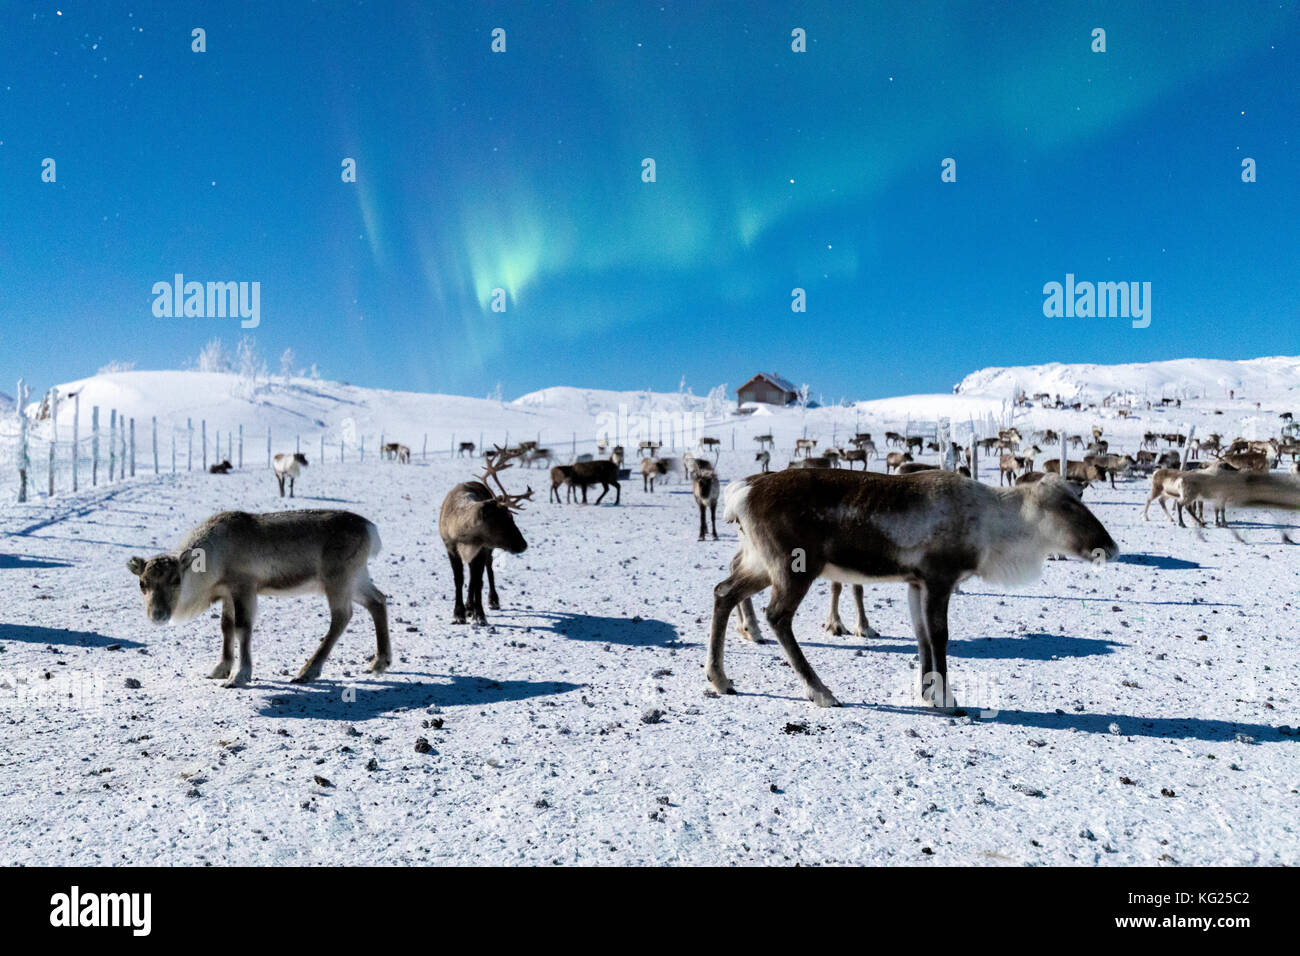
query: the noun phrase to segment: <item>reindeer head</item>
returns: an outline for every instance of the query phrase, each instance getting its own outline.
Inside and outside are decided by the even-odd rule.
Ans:
[[[1022,515],[1035,525],[1040,539],[1048,550],[1089,561],[1112,560],[1119,555],[1119,547],[1101,523],[1059,476],[1050,474],[1037,482],[1016,488],[1023,494]]]
[[[127,562],[128,569],[139,578],[139,586],[144,598],[146,614],[153,623],[162,624],[170,621],[179,602],[183,573],[189,569],[195,558],[195,552],[191,550],[182,553],[179,557],[168,554],[161,554],[147,560],[139,557],[131,557]]]
[[[494,498],[478,503],[479,517],[484,538],[493,545],[515,554],[522,553],[528,546],[515,521],[512,514],[521,510],[520,503],[531,498],[534,490],[529,487],[522,495],[511,495],[507,493],[498,476],[499,472],[509,468],[513,459],[521,456],[524,452],[523,448],[507,450],[494,445],[494,452],[485,457],[485,471],[479,480],[492,492],[490,481],[495,484],[499,493],[494,493]]]
[[[308,461],[304,454],[298,453],[294,453],[294,459],[299,465],[304,467],[308,465]]]

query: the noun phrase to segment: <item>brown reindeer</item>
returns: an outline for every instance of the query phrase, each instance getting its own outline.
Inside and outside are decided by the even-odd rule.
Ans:
[[[603,490],[593,504],[599,505],[612,485],[616,492],[615,506],[621,503],[621,488],[618,478],[619,464],[610,459],[597,459],[589,461],[578,461],[571,465],[568,480],[573,487],[582,491],[582,504],[587,504],[587,488],[595,484],[600,484]]]
[[[898,468],[902,463],[912,461],[912,455],[908,452],[890,452],[885,456],[886,470],[887,474]]]
[[[294,679],[295,684],[316,680],[335,644],[350,620],[354,602],[370,612],[376,631],[377,650],[368,667],[374,673],[384,672],[391,662],[385,595],[374,586],[368,574],[368,560],[379,553],[381,544],[377,528],[365,518],[347,511],[304,510],[265,514],[232,511],[216,514],[194,529],[177,552],[144,559],[134,556],[126,564],[138,578],[148,618],[156,624],[190,620],[221,600],[222,658],[208,678],[225,680],[224,688],[245,687],[252,677],[251,638],[259,595],[287,595],[316,592],[325,594],[330,611],[330,627],[318,648]],[[239,649],[237,670],[235,666],[236,642]]]
[[[728,487],[723,519],[740,524],[740,549],[731,564],[731,575],[717,585],[705,674],[717,693],[735,693],[722,665],[726,623],[736,606],[767,586],[773,590],[765,615],[811,700],[820,707],[839,704],[801,652],[792,629],[794,614],[817,576],[847,584],[899,579],[909,584],[909,602],[920,658],[919,698],[933,707],[953,708],[957,705],[947,677],[948,603],[955,585],[973,574],[999,584],[1021,584],[1036,577],[1046,554],[1057,553],[1092,561],[1114,559],[1119,549],[1096,517],[1056,478],[1002,491],[942,470],[904,477],[834,471],[788,471],[746,478]]]
[[[760,463],[762,473],[770,472],[770,463],[771,453],[766,449],[755,454],[755,461]]]
[[[668,472],[668,462],[653,458],[641,458],[640,470],[643,478],[643,491],[653,493],[655,477],[666,476]]]
[[[706,532],[706,507],[712,519],[712,535],[714,540],[718,539],[716,527],[716,510],[719,497],[719,479],[712,468],[701,466],[696,471],[693,483],[693,495],[699,509],[700,519],[699,541],[705,540]]]
[[[570,480],[572,470],[572,466],[558,465],[550,469],[551,488],[549,500],[560,503],[559,489],[562,485],[566,487],[566,500],[571,502],[573,495],[573,487]]]
[[[218,474],[225,475],[229,473],[233,466],[229,460],[223,460],[222,462],[210,465],[208,469],[208,474]]]
[[[492,560],[493,550],[499,548],[514,554],[522,553],[528,546],[513,517],[523,501],[531,499],[533,491],[530,487],[521,495],[509,495],[501,483],[498,473],[512,466],[512,460],[523,454],[522,448],[507,450],[495,445],[495,452],[486,462],[486,470],[479,480],[458,484],[447,495],[440,510],[439,529],[452,569],[456,594],[452,624],[466,624],[467,604],[462,599],[465,565],[469,564],[468,609],[476,624],[487,624],[482,602],[482,584],[485,570],[489,588],[489,609],[499,610],[499,598],[496,590]],[[489,480],[497,485],[497,493],[489,487]]]
[[[1288,476],[1242,470],[1208,470],[1182,473],[1179,485],[1179,497],[1181,506],[1202,528],[1207,527],[1195,505],[1201,501],[1213,502],[1216,525],[1227,527],[1226,508],[1228,504],[1248,508],[1263,508],[1300,509],[1300,481]],[[1184,527],[1181,512],[1178,523]]]
[[[804,457],[812,457],[814,451],[818,442],[816,439],[802,438],[796,439],[795,452],[795,457],[803,456]]]
[[[461,442],[458,444],[457,457],[463,456],[467,454],[472,456],[477,446],[472,442]]]
[[[910,462],[906,462],[899,465],[897,473],[901,475],[906,475],[926,471],[939,470],[939,466],[934,464]]]

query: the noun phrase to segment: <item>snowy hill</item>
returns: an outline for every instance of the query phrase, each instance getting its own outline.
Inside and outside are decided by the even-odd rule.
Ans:
[[[1097,400],[1109,394],[1130,395],[1155,401],[1163,397],[1182,399],[1197,398],[1226,399],[1231,389],[1239,399],[1261,400],[1266,396],[1276,398],[1283,393],[1300,393],[1300,357],[1268,357],[1239,361],[1200,359],[1183,359],[1158,362],[1109,365],[1049,363],[1044,365],[987,368],[967,375],[957,387],[960,394],[1012,396],[1015,392],[1058,394],[1064,399],[1080,398]]]

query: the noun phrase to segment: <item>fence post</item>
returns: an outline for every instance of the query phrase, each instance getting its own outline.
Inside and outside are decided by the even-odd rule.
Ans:
[[[56,463],[56,448],[58,436],[57,427],[57,413],[58,391],[57,386],[50,389],[51,429],[51,436],[48,459],[48,496],[52,498],[54,494],[54,475]]]
[[[79,450],[79,415],[80,389],[73,397],[74,404],[73,419],[73,460],[72,483],[73,493],[77,492],[79,487],[78,474]]]
[[[177,470],[176,459],[176,444],[175,427],[173,426],[171,430],[171,471],[174,476]]]
[[[239,438],[238,451],[238,466],[241,471],[243,468],[243,455],[244,451],[243,426],[241,423],[238,427]]]
[[[342,436],[340,439],[340,463],[344,462],[345,439]]]
[[[422,454],[422,460],[427,460],[427,433],[425,433],[423,437]]]
[[[113,482],[116,463],[117,447],[117,414],[116,409],[111,409],[110,414],[109,445],[108,478],[109,483]]]
[[[193,436],[192,419],[187,417],[187,471],[192,471],[192,440]]]
[[[157,418],[156,415],[152,417],[152,452],[154,473],[156,477],[159,473],[158,453],[157,430]]]
[[[129,429],[130,443],[129,455],[130,465],[130,476],[134,478],[136,471],[136,463],[135,459],[136,449],[135,426],[135,419],[131,416]]]
[[[323,432],[320,437],[320,452],[319,459],[322,465],[325,458],[325,436]]]
[[[28,451],[26,417],[24,407],[27,394],[23,379],[19,378],[17,387],[16,408],[19,420],[19,443],[17,451],[17,464],[19,476],[19,483],[18,502],[26,502],[27,495]]]
[[[201,467],[203,472],[207,473],[207,455],[206,432],[206,421],[204,418],[201,422],[201,432],[202,460]]]
[[[97,482],[100,448],[99,411],[99,406],[92,406],[92,487],[97,486]]]
[[[119,479],[124,480],[126,476],[127,456],[126,438],[127,417],[123,414],[119,414],[119,421],[120,457],[119,460]]]
[[[272,461],[272,442],[271,427],[268,423],[267,430],[267,467],[270,468]]]
[[[295,452],[296,454],[301,452],[300,434],[295,434]]]

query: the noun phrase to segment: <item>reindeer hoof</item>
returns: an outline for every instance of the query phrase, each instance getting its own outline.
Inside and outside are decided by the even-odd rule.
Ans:
[[[710,677],[710,683],[716,692],[723,695],[734,695],[736,692],[733,683],[724,676]]]
[[[825,708],[842,706],[841,704],[827,688],[822,690],[809,692],[809,698],[813,704],[819,707]]]
[[[855,634],[868,640],[880,639],[880,634],[872,627],[868,626],[864,632],[861,628],[856,629]]]
[[[304,667],[296,677],[292,679],[291,683],[302,684],[309,683],[317,679],[320,675],[320,668],[314,668],[309,665]]]
[[[499,600],[493,598],[489,600],[488,608],[492,610],[500,610],[500,605]]]
[[[228,689],[241,688],[246,687],[251,678],[251,672],[238,671],[220,686]]]
[[[233,666],[233,662],[229,662],[223,661],[218,664],[208,676],[208,679],[225,679],[230,677]]]
[[[467,623],[467,617],[463,614],[458,614],[453,616],[451,623],[454,625],[463,625]]]
[[[834,636],[840,636],[848,633],[847,628],[839,621],[828,621],[824,626],[824,630],[828,633]]]
[[[369,671],[377,674],[385,672],[389,667],[391,662],[389,658],[385,657],[381,658],[377,656],[371,659],[368,666]]]

